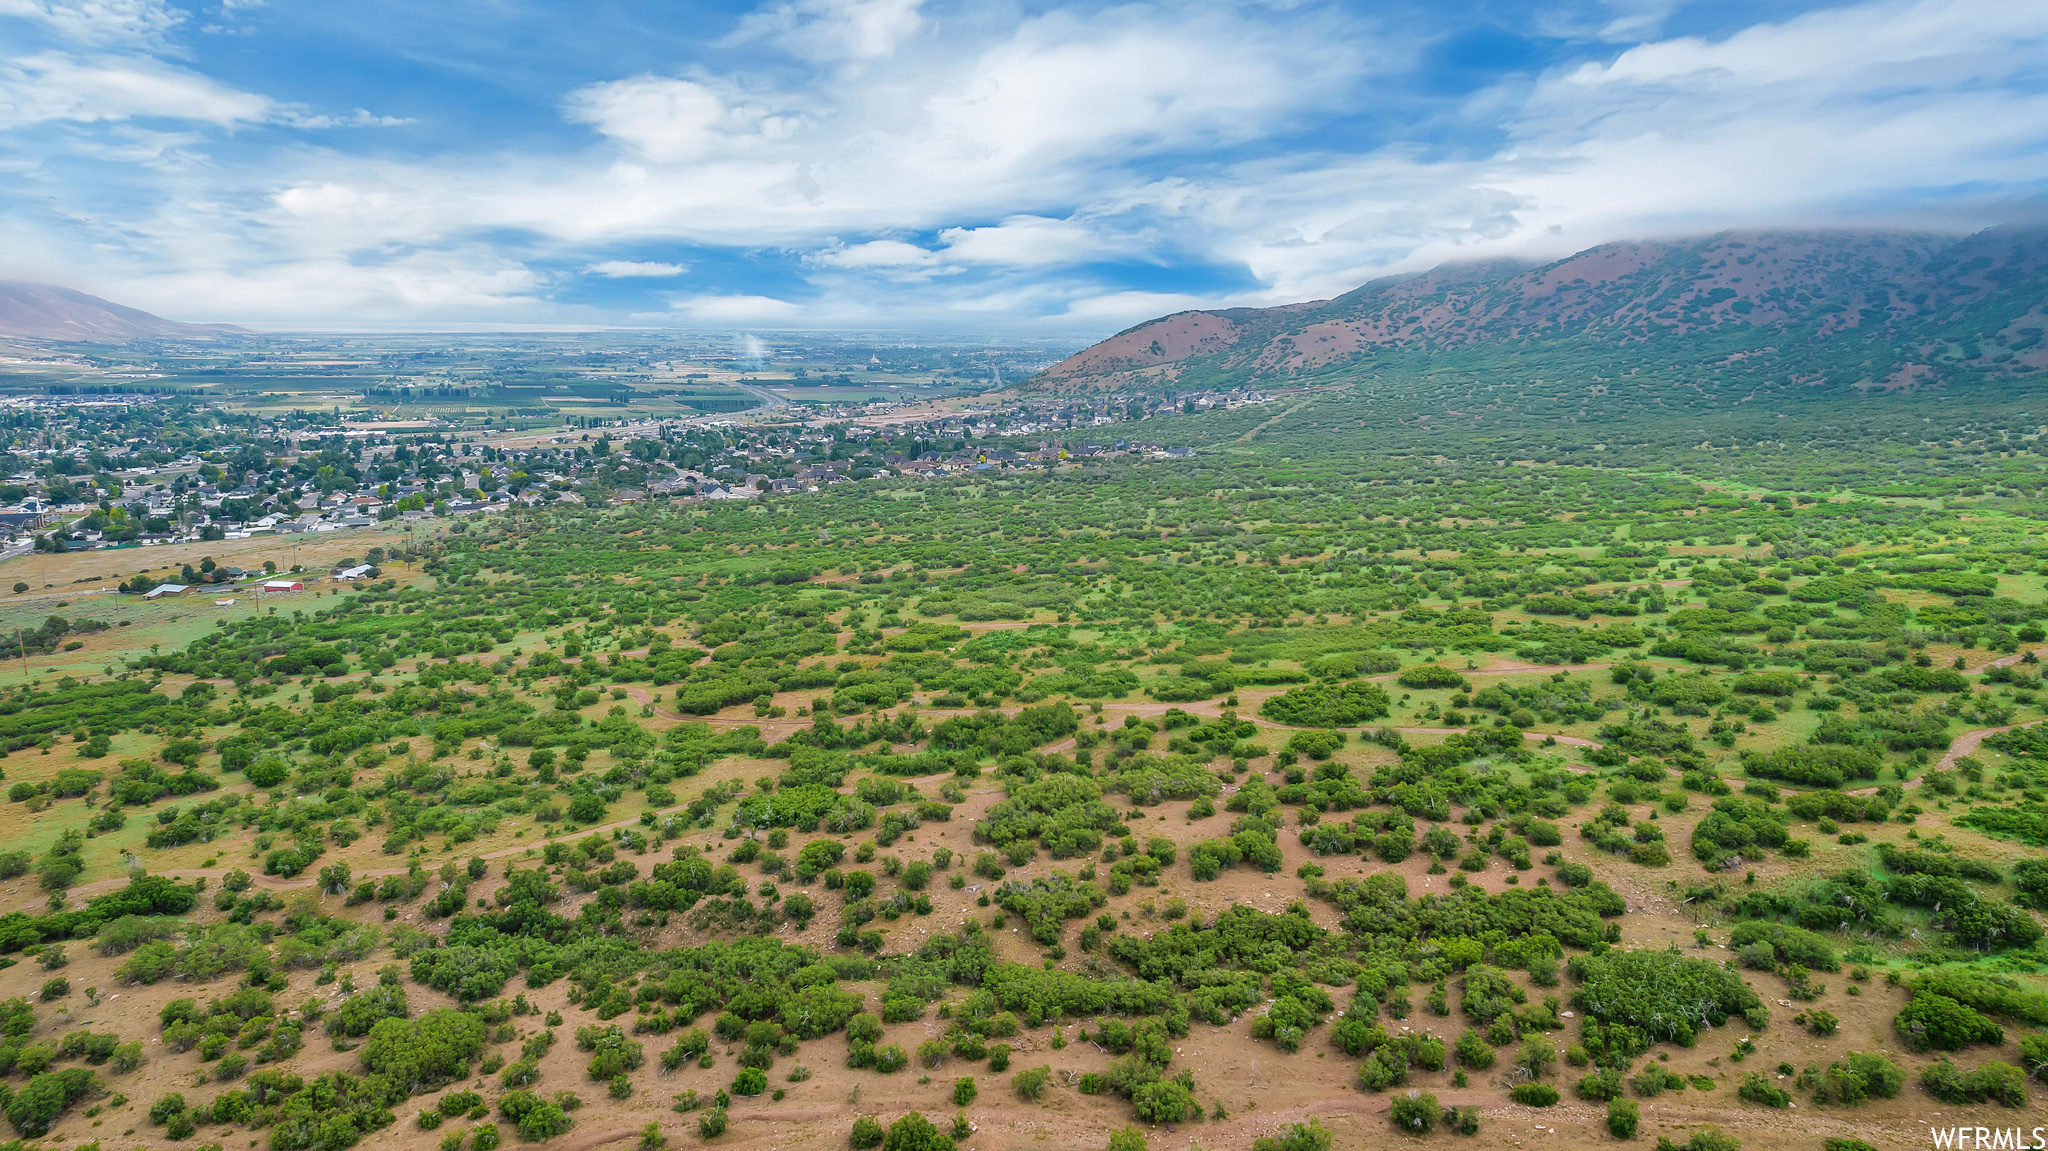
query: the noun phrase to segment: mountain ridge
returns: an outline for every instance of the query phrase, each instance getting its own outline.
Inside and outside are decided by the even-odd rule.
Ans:
[[[118,342],[146,338],[212,339],[244,331],[230,325],[201,325],[169,320],[141,310],[58,285],[28,281],[0,281],[0,338],[86,342]]]
[[[1382,277],[1333,298],[1272,307],[1183,311],[1135,325],[1051,367],[1028,384],[1053,391],[1170,388],[1198,375],[1203,383],[1281,382],[1341,375],[1390,355],[1427,354],[1491,344],[1527,350],[1565,343],[1619,348],[1711,336],[1716,355],[1775,355],[1797,347],[1809,369],[1819,348],[1829,382],[1908,387],[1939,380],[1954,370],[1995,375],[2048,369],[2048,228],[2007,226],[1967,235],[1885,230],[1727,231],[1688,240],[1613,241],[1543,264],[1501,259],[1439,265],[1424,272]]]

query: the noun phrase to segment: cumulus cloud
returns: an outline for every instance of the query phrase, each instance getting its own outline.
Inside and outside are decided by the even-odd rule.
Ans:
[[[1101,260],[1129,247],[1127,237],[1108,235],[1079,220],[1020,214],[988,226],[947,228],[938,232],[947,258],[966,263],[1020,268],[1045,267]]]
[[[608,260],[585,265],[582,269],[583,274],[607,278],[672,278],[684,275],[688,270],[686,265],[674,263],[618,260]]]
[[[633,149],[646,159],[660,163],[674,163],[791,138],[801,122],[798,118],[774,113],[760,104],[742,101],[734,93],[718,91],[708,84],[693,80],[646,75],[589,86],[571,93],[563,107],[568,120],[592,125],[598,132]]]
[[[118,245],[80,227],[75,255],[160,272],[204,249],[193,280],[215,286],[230,266],[257,283],[293,283],[309,268],[366,306],[546,308],[527,261],[622,280],[682,274],[637,252],[742,254],[744,259],[693,262],[736,277],[674,302],[667,315],[706,324],[841,319],[1122,325],[1143,309],[1282,301],[1335,294],[1383,272],[1494,253],[1551,255],[1624,235],[1870,218],[1956,203],[1954,189],[2019,197],[2044,191],[2038,159],[2048,120],[2037,64],[2048,44],[2048,9],[1988,0],[1865,0],[1709,36],[1662,36],[1667,0],[1618,0],[1572,9],[1581,52],[1555,68],[1405,114],[1377,117],[1380,98],[1420,49],[1347,6],[1182,4],[1014,12],[897,0],[776,0],[698,56],[565,90],[558,107],[579,143],[353,155],[340,146],[283,149],[257,180],[195,161],[151,188],[160,206],[121,217]],[[288,131],[386,122],[365,112],[342,118],[272,101],[135,49],[70,47],[0,62],[0,127],[100,125],[105,149],[125,122],[162,119],[212,140],[257,123]],[[75,45],[138,43],[174,11],[125,0],[90,9],[49,0],[0,0],[0,14],[77,29]],[[1187,270],[1195,289],[1175,293],[1139,263]],[[440,298],[413,282],[440,266],[454,287]]]

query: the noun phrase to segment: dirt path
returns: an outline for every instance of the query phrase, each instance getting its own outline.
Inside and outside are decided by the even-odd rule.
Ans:
[[[1310,406],[1315,401],[1311,398],[1305,399],[1291,407],[1256,425],[1238,438],[1239,443],[1250,442],[1267,429],[1276,425],[1286,418]]]
[[[1990,668],[2015,666],[2021,662],[2025,655],[2032,654],[2038,659],[2048,655],[2048,648],[2034,649],[2029,652],[2018,652],[1992,660],[1976,668],[1966,670],[1964,674],[1978,674]]]
[[[1561,744],[1589,748],[1599,748],[1605,746],[1598,741],[1581,737],[1532,731],[1524,731],[1524,738],[1536,740],[1552,739]],[[1468,727],[1396,727],[1395,730],[1404,734],[1427,734],[1446,735],[1463,733],[1475,730]]]
[[[2037,720],[2026,723],[1989,727],[1966,732],[1956,737],[1945,754],[1930,770],[1949,770],[1958,758],[1969,755],[1977,749],[1985,738],[2003,732],[2037,725],[2048,720]],[[1879,788],[1872,786],[1845,791],[1845,794],[1864,796],[1876,794]],[[1902,786],[1908,788],[1918,787],[1920,780],[1905,781]]]
[[[1521,673],[1587,670],[1601,670],[1611,668],[1612,664],[1600,663],[1590,663],[1567,665],[1548,665],[1532,664],[1515,661],[1503,661],[1484,668],[1472,669],[1451,669],[1464,676],[1517,674]],[[1369,682],[1388,682],[1397,680],[1401,672],[1367,677]]]
[[[1956,737],[1949,750],[1936,764],[1935,770],[1946,770],[1952,768],[1956,759],[1973,753],[1986,737],[2047,721],[2033,721],[2029,723],[2016,724],[1973,730]]]

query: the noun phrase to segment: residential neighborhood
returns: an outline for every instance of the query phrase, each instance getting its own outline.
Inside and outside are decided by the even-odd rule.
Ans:
[[[417,523],[565,502],[599,507],[653,501],[712,502],[812,496],[844,484],[907,478],[920,480],[1191,456],[1193,450],[1150,440],[1086,438],[1087,430],[1123,419],[1267,402],[1266,394],[1246,391],[1155,399],[1114,397],[892,419],[834,420],[787,408],[768,419],[589,421],[566,431],[527,437],[429,427],[387,428],[297,415],[279,419],[194,413],[153,396],[87,404],[47,396],[12,400],[0,491],[0,533],[15,550],[69,551],[294,534],[343,532],[392,522]],[[345,582],[366,578],[361,570],[332,577]]]

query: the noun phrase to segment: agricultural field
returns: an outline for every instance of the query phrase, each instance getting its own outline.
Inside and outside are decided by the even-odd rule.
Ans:
[[[532,509],[388,539],[379,577],[229,609],[73,595],[115,579],[103,552],[18,557],[9,625],[60,614],[83,646],[0,661],[0,1064],[13,1133],[51,1147],[565,1147],[1345,1149],[1399,1144],[1844,1151],[1921,1146],[1930,1114],[2031,1129],[2048,1101],[2048,739],[2040,657],[2048,652],[2048,513],[2024,388],[1660,416],[1636,407],[1605,436],[1556,422],[1541,398],[1437,431],[1435,383],[1304,390],[1262,410],[1172,417],[1146,433],[1200,446],[1192,460],[1122,460],[922,481],[888,474],[785,500]],[[317,571],[363,551],[360,537],[304,540],[290,564]]]

